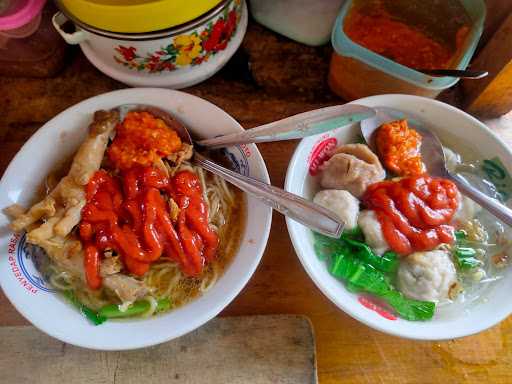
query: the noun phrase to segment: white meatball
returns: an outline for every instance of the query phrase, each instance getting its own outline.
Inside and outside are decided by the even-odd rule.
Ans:
[[[356,227],[359,210],[359,200],[353,196],[350,192],[343,190],[322,190],[316,194],[313,200],[316,203],[334,212],[340,219],[344,220],[346,224],[345,228],[352,229]]]
[[[461,161],[460,155],[459,155],[450,149],[446,147],[443,147],[444,154],[445,156],[446,166],[449,171],[454,171],[458,167],[457,166]]]
[[[407,297],[419,300],[426,300],[436,302],[445,299],[449,296],[450,290],[458,286],[455,266],[452,261],[448,252],[441,250],[435,250],[427,252],[416,252],[404,258],[401,262],[398,271],[398,286],[400,291]]]
[[[390,249],[389,245],[385,239],[383,234],[381,225],[374,211],[372,210],[364,210],[359,214],[358,224],[362,231],[365,237],[365,242],[373,249],[376,254],[382,255],[386,251]]]
[[[463,195],[459,194],[458,199],[458,206],[456,211],[452,219],[455,226],[458,226],[465,223],[474,218],[475,215],[482,209],[481,206],[474,202],[474,201]]]

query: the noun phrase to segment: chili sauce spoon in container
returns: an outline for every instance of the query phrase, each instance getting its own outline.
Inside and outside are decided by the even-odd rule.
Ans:
[[[445,156],[442,145],[438,137],[421,123],[420,119],[411,115],[406,115],[400,111],[395,109],[384,107],[379,107],[375,116],[360,122],[362,135],[370,147],[378,153],[376,149],[374,133],[383,124],[397,120],[406,119],[409,126],[417,131],[422,137],[421,146],[420,150],[422,159],[430,175],[437,177],[448,179],[455,183],[461,193],[462,193],[484,208],[497,218],[507,225],[512,226],[512,210],[497,200],[487,195],[470,184],[464,177],[457,173],[451,172],[447,169]]]

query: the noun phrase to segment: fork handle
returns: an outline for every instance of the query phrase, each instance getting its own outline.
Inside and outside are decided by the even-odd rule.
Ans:
[[[476,188],[470,185],[464,178],[457,174],[448,173],[449,177],[457,186],[462,193],[480,205],[501,221],[509,226],[512,226],[512,210],[494,198],[488,196]]]
[[[301,223],[315,231],[330,237],[339,238],[344,226],[344,222],[340,219],[331,211],[321,206],[292,193],[250,177],[242,175],[219,165],[196,152],[193,158],[194,162],[201,167],[219,176],[281,213]]]

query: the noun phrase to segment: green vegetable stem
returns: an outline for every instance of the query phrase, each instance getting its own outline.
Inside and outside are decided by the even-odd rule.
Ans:
[[[475,249],[467,247],[462,247],[456,246],[454,249],[454,253],[456,261],[460,269],[464,270],[471,269],[477,267],[482,264],[479,260],[475,257],[477,253]]]
[[[81,303],[74,293],[73,291],[69,290],[64,292],[64,296],[79,310],[82,315],[95,325],[99,325],[105,322],[108,319],[97,312]]]
[[[390,251],[386,252],[381,256],[376,255],[369,246],[364,243],[347,238],[342,237],[344,241],[352,247],[353,247],[353,255],[371,265],[377,269],[382,271],[392,273],[396,271],[399,263],[397,254]]]
[[[455,232],[456,244],[452,252],[455,260],[458,266],[462,270],[468,270],[479,266],[483,263],[476,258],[477,251],[474,248],[466,246],[467,234],[465,231],[460,230]]]
[[[455,237],[457,242],[462,241],[467,239],[467,235],[466,231],[462,230],[458,230],[456,231],[455,232]]]
[[[135,302],[128,307],[125,311],[120,311],[119,305],[114,304],[103,306],[105,307],[100,308],[99,313],[102,316],[106,318],[121,318],[130,317],[142,314],[146,312],[150,309],[150,303],[145,300],[141,300]],[[159,312],[165,311],[171,307],[171,304],[168,298],[158,300],[156,311]]]

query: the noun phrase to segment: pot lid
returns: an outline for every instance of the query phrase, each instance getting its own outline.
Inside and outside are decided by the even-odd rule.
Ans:
[[[68,15],[83,23],[106,31],[128,33],[140,33],[156,31],[168,28],[188,22],[200,16],[219,4],[223,0],[203,0],[199,1],[181,0],[57,0],[59,7]]]

